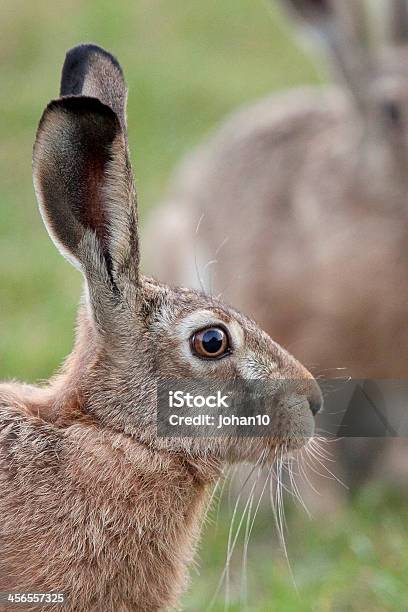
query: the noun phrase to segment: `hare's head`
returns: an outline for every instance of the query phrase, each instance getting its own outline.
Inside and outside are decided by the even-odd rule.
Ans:
[[[313,433],[313,416],[321,406],[320,390],[310,374],[251,321],[216,299],[188,289],[168,287],[142,275],[139,269],[139,246],[135,192],[127,145],[125,112],[126,88],[121,70],[115,59],[103,50],[92,45],[84,45],[69,51],[63,70],[60,99],[50,102],[41,119],[34,149],[34,183],[42,215],[51,237],[61,253],[83,273],[86,287],[83,320],[86,324],[92,348],[83,364],[85,382],[78,381],[86,410],[104,426],[132,435],[152,446],[215,457],[232,461],[253,458],[262,450],[271,450],[281,443],[290,449],[301,445],[306,437]],[[269,397],[274,426],[271,436],[265,439],[188,439],[159,437],[156,431],[157,385],[167,380],[198,380],[247,382],[255,380],[275,383]]]
[[[398,141],[408,150],[408,0],[391,0],[384,2],[373,2],[369,0],[281,0],[293,16],[317,36],[327,49],[331,58],[367,128],[380,144],[382,140],[395,145]]]

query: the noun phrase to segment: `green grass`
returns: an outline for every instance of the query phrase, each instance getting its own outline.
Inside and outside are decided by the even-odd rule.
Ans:
[[[143,221],[147,210],[157,202],[176,163],[231,110],[272,91],[319,81],[320,69],[296,47],[274,2],[259,0],[68,0],[62,3],[48,1],[2,0],[0,11],[0,337],[0,380],[13,377],[31,381],[47,378],[69,352],[72,344],[74,319],[81,288],[81,277],[60,257],[47,237],[36,207],[31,182],[31,150],[39,117],[46,103],[58,94],[59,73],[66,49],[82,41],[92,41],[106,47],[118,56],[125,70],[130,88],[129,109],[130,144],[137,177]],[[374,489],[339,515],[309,521],[301,510],[290,508],[288,546],[299,595],[294,589],[287,565],[274,535],[272,515],[263,509],[257,521],[249,550],[248,575],[249,611],[346,610],[401,610],[408,599],[407,527],[402,520],[407,500]],[[229,517],[228,509],[223,506],[217,528],[209,524],[203,537],[199,575],[193,572],[193,584],[185,600],[185,610],[204,610],[213,594],[222,569],[227,544]],[[232,563],[231,610],[239,610],[240,553]],[[222,597],[214,609],[223,610]]]
[[[231,562],[230,583],[230,612],[246,609],[250,612],[295,612],[364,611],[381,612],[407,609],[408,595],[408,524],[405,518],[408,498],[374,485],[360,494],[351,505],[333,514],[310,519],[300,507],[288,504],[286,541],[291,571],[276,536],[272,512],[264,505],[256,520],[248,549],[247,576],[247,607],[243,607],[241,598],[243,535],[239,539]],[[185,600],[187,610],[204,610],[215,592],[225,562],[232,509],[225,502],[217,523],[215,509],[203,535],[203,548],[200,565],[193,574],[192,588]],[[225,591],[221,591],[213,610],[219,612],[224,611]]]

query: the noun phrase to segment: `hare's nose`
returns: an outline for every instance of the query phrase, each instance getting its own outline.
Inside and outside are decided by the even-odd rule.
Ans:
[[[310,400],[309,398],[309,406],[313,415],[315,416],[317,414],[322,410],[323,405],[323,401],[322,399],[316,400]]]
[[[323,406],[323,397],[320,388],[316,386],[317,387],[307,398],[310,409],[313,415],[314,416],[320,412],[322,410]]]

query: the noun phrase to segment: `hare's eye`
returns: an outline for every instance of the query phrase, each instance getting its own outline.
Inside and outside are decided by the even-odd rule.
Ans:
[[[219,358],[225,355],[229,352],[229,340],[226,332],[221,327],[211,327],[213,328],[208,328],[195,333],[191,339],[191,344],[193,353],[202,358],[211,359]]]

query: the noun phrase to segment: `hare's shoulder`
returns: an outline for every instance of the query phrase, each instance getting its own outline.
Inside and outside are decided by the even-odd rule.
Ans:
[[[51,467],[54,471],[54,475],[64,469],[71,461],[79,464],[82,460],[86,460],[89,453],[98,440],[102,441],[105,437],[94,427],[90,427],[86,421],[73,422],[68,426],[58,424],[58,419],[51,417],[55,400],[48,389],[20,383],[1,383],[0,388],[0,468],[11,473],[25,473],[28,477],[32,476],[31,485],[41,471],[43,475]],[[51,478],[51,473],[47,473],[47,478]]]
[[[48,408],[48,399],[46,390],[32,385],[16,382],[4,382],[0,384],[0,439],[4,438],[6,432],[12,432],[13,428],[18,427],[29,427],[35,424],[47,426],[47,422],[40,417]]]

